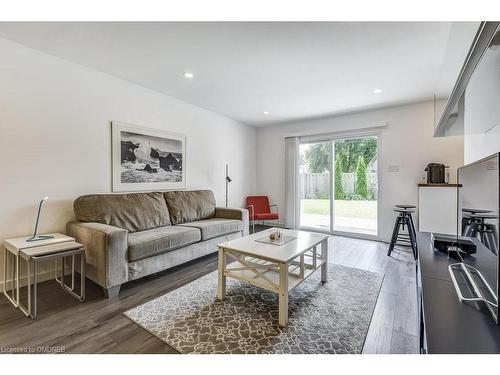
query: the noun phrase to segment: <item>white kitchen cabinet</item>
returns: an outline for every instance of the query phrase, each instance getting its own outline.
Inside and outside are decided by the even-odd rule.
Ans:
[[[430,232],[442,234],[457,235],[457,200],[458,186],[455,184],[419,184],[418,205],[418,227],[420,232]]]

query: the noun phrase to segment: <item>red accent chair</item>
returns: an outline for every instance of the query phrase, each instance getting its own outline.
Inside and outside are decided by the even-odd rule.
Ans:
[[[277,220],[277,224],[279,224],[279,214],[277,204],[270,205],[268,196],[247,196],[246,201],[247,208],[249,211],[249,219],[252,224],[253,231],[255,234],[255,220],[262,220],[262,222],[269,220]],[[276,212],[271,212],[272,207],[276,208]]]

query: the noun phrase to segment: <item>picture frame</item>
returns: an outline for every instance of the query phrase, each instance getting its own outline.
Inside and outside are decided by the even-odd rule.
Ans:
[[[112,192],[125,192],[186,189],[186,135],[175,133],[160,129],[155,129],[113,121],[111,125],[112,173]]]

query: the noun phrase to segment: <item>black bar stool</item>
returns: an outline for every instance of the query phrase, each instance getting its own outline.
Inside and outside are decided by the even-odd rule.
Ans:
[[[412,229],[415,240],[415,244],[416,242],[416,233],[412,215],[411,214],[415,212],[416,206],[414,205],[399,204],[394,206],[397,208],[400,208],[411,212],[408,213],[408,217],[411,225],[410,226],[411,230]],[[408,238],[408,235],[404,234],[401,235]],[[404,231],[404,224],[402,228]]]
[[[416,233],[413,220],[412,215],[415,211],[416,206],[412,205],[396,205],[394,211],[398,213],[395,223],[392,236],[387,255],[390,256],[393,250],[395,245],[398,244],[411,247],[414,258],[416,260],[418,256],[417,247],[416,237]],[[400,233],[400,228],[403,232],[405,230],[405,226],[406,226],[408,234]]]
[[[471,221],[465,232],[465,236],[475,238],[479,237],[480,241],[489,249],[496,254],[498,253],[497,244],[498,239],[497,236],[497,229],[495,224],[484,222],[487,220],[496,220],[498,217],[498,215],[491,213],[473,213],[467,214],[467,218]]]
[[[491,210],[480,209],[472,208],[462,208],[463,216],[462,214],[461,232],[462,236],[467,236],[467,235],[471,230],[471,226],[475,220],[475,218],[471,216],[478,214],[488,214],[494,212]]]

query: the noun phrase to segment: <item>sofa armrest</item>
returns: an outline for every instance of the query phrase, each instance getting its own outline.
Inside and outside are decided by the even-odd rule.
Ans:
[[[237,220],[241,220],[243,223],[243,235],[245,236],[249,234],[249,213],[247,209],[240,208],[236,208],[216,207],[215,213],[215,217],[220,218],[232,219]]]
[[[67,223],[67,234],[83,245],[86,249],[87,275],[93,281],[105,288],[110,288],[121,284],[127,281],[128,277],[128,261],[127,257],[128,239],[128,231],[124,229],[104,224],[91,222],[81,222],[75,221]]]

